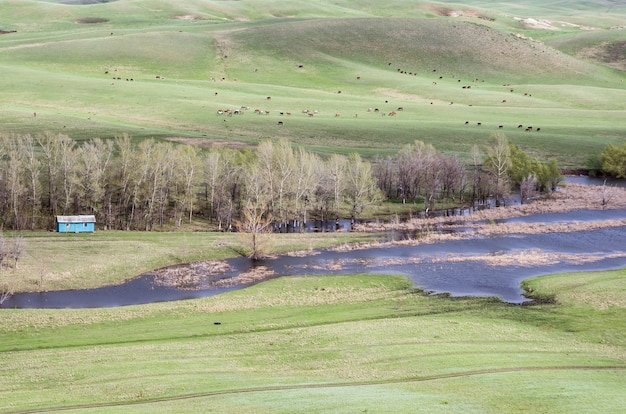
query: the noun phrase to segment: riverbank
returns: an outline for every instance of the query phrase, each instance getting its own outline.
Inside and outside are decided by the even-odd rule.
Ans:
[[[525,204],[499,207],[475,211],[469,215],[422,218],[409,220],[405,222],[369,223],[356,225],[354,231],[373,232],[393,231],[408,234],[419,234],[419,238],[410,238],[403,242],[430,242],[463,238],[480,235],[519,233],[534,234],[538,233],[578,231],[596,228],[626,226],[626,220],[610,220],[583,222],[578,221],[546,224],[537,222],[531,223],[516,222],[508,223],[502,221],[509,219],[533,215],[553,213],[564,213],[579,210],[603,210],[626,209],[626,188],[621,187],[597,186],[569,183],[546,197]],[[462,228],[470,231],[454,232],[454,228]],[[442,232],[442,227],[449,231]]]

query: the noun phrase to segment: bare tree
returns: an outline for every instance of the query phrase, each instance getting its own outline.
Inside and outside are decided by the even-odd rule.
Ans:
[[[19,260],[21,257],[24,251],[25,246],[23,238],[23,236],[19,235],[13,237],[13,244],[11,253],[14,260],[14,268],[17,269],[18,267]]]
[[[326,165],[326,180],[324,183],[325,188],[332,196],[332,201],[337,219],[340,215],[340,210],[343,199],[345,184],[345,177],[347,160],[346,157],[338,154],[333,154],[327,162]]]
[[[601,203],[603,210],[607,207],[615,195],[615,191],[614,187],[608,186],[607,185],[607,180],[606,178],[603,182],[602,189],[602,196]]]
[[[245,247],[248,251],[248,256],[254,260],[259,260],[268,253],[272,221],[271,216],[267,215],[267,211],[266,207],[257,208],[252,202],[248,202],[243,210],[243,218],[237,225],[240,234]]]
[[[13,287],[9,285],[11,284],[6,283],[1,286],[0,287],[0,305],[1,305],[14,294]]]
[[[389,156],[384,158],[377,157],[374,162],[374,175],[377,181],[377,185],[383,192],[387,198],[394,198],[394,189],[395,177],[394,173],[395,167],[393,158]]]
[[[521,202],[524,203],[524,201],[532,198],[536,196],[538,192],[537,187],[538,189],[538,180],[534,174],[530,174],[525,178],[524,178],[520,184],[520,194]]]
[[[209,217],[217,219],[219,229],[230,228],[234,214],[236,200],[238,200],[241,186],[240,180],[243,174],[241,166],[236,162],[236,158],[239,153],[233,151],[233,150],[224,150],[217,151],[212,151],[208,153],[204,160],[204,175],[205,197],[208,203]]]
[[[345,170],[345,188],[346,200],[350,203],[351,209],[351,219],[353,220],[368,206],[376,204],[382,201],[383,197],[381,192],[377,185],[372,173],[372,169],[370,163],[362,160],[359,154],[353,153],[348,158]]]
[[[294,189],[294,210],[295,216],[301,219],[304,227],[306,225],[307,219],[307,210],[314,200],[315,189],[319,181],[319,176],[318,172],[322,167],[322,162],[316,155],[308,152],[301,148],[298,151],[296,166]]]
[[[178,147],[179,161],[176,165],[181,184],[177,196],[177,203],[181,210],[187,209],[189,223],[192,222],[195,194],[194,189],[197,179],[197,172],[199,164],[198,151],[196,147],[188,146]]]
[[[8,254],[7,247],[7,242],[5,237],[0,232],[0,271],[3,269],[4,265],[4,261]]]
[[[20,152],[22,157],[25,177],[24,182],[27,189],[30,213],[30,229],[35,230],[37,223],[37,215],[40,211],[41,199],[40,193],[41,187],[40,181],[41,169],[41,162],[38,156],[38,151],[36,147],[36,142],[32,135],[28,134],[21,138],[19,142],[20,148]]]
[[[496,202],[498,206],[505,196],[509,194],[510,188],[510,181],[508,174],[511,165],[510,154],[510,149],[507,138],[504,134],[498,133],[492,137],[492,145],[488,148],[487,157],[483,164],[490,173],[494,181],[494,187]]]
[[[26,198],[25,196],[26,190],[22,177],[22,159],[19,144],[20,138],[16,136],[5,136],[2,145],[6,150],[8,158],[4,175],[6,180],[7,192],[11,214],[12,228],[20,230],[22,226],[22,218],[21,214],[24,208],[23,202]]]
[[[58,136],[59,165],[59,170],[60,186],[63,195],[62,202],[62,210],[64,214],[74,213],[73,203],[78,182],[78,158],[76,154],[75,143],[72,139],[66,136]]]

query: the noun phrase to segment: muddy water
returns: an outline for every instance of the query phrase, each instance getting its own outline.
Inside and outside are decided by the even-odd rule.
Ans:
[[[448,241],[411,246],[387,245],[359,250],[343,251],[327,250],[313,251],[300,257],[282,256],[256,262],[243,258],[232,259],[218,272],[198,272],[192,278],[186,276],[185,269],[178,269],[178,276],[166,278],[161,275],[147,274],[121,285],[88,290],[16,294],[5,302],[3,308],[67,308],[108,307],[204,297],[246,287],[265,279],[287,275],[369,273],[401,273],[410,278],[416,286],[435,293],[446,292],[455,295],[496,296],[505,302],[518,303],[526,302],[519,282],[529,277],[552,273],[611,269],[626,267],[626,226],[564,233],[526,234],[512,234],[493,236],[478,236],[472,239]],[[520,221],[555,222],[590,221],[626,218],[626,210],[584,211],[531,216],[506,220],[510,222]],[[264,270],[255,273],[255,268]]]

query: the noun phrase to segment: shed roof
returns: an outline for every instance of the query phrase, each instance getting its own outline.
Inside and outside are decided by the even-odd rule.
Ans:
[[[94,223],[96,222],[95,215],[74,215],[70,216],[57,216],[55,220],[59,223]]]

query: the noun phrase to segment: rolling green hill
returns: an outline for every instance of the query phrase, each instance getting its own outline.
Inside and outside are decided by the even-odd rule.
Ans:
[[[626,134],[625,29],[617,24],[626,14],[626,7],[610,2],[495,2],[467,1],[462,5],[449,2],[367,1],[147,1],[53,1],[11,0],[0,3],[0,61],[3,100],[0,109],[0,128],[3,133],[63,132],[78,140],[128,133],[135,138],[193,137],[228,145],[252,145],[264,139],[282,137],[321,152],[359,152],[366,156],[391,154],[417,138],[434,144],[438,150],[465,155],[473,144],[484,144],[500,125],[510,141],[543,159],[555,158],[565,167],[583,167],[589,154],[598,153],[609,143],[621,144]],[[245,116],[223,118],[216,115],[218,109],[245,107]],[[517,125],[541,127],[542,135],[524,133]],[[262,118],[252,112],[269,113]],[[301,113],[310,109],[314,117]]]

